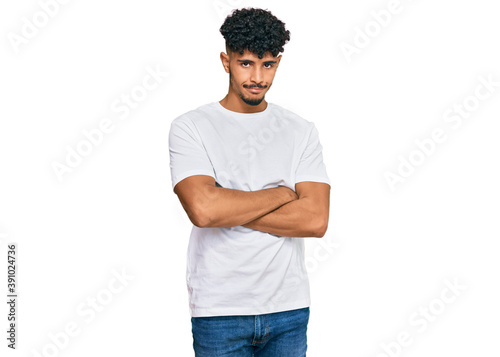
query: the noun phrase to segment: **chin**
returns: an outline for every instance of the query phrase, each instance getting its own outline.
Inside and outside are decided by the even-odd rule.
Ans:
[[[248,105],[255,106],[259,105],[264,99],[265,97],[264,93],[261,98],[249,97],[244,96],[244,95],[241,94],[239,95],[243,102],[247,104]]]
[[[244,102],[249,105],[254,106],[258,106],[264,99],[264,97],[263,97],[259,99],[243,99]]]

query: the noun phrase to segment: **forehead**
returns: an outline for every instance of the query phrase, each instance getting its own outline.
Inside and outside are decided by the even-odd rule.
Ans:
[[[232,52],[230,55],[232,58],[240,60],[250,60],[255,62],[262,61],[262,62],[271,60],[275,60],[281,55],[278,55],[278,57],[274,57],[269,51],[264,53],[262,59],[259,58],[257,54],[251,52],[247,49],[245,49],[243,55],[238,52]]]

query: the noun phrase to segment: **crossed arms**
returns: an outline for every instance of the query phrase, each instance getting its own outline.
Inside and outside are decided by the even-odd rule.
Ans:
[[[244,191],[217,187],[213,177],[205,175],[193,175],[182,180],[173,188],[189,218],[194,225],[201,228],[216,227],[227,228],[241,225],[253,229],[280,236],[293,237],[323,237],[328,227],[330,186],[326,183],[312,182],[300,182],[295,185],[295,191],[283,186],[255,191]]]

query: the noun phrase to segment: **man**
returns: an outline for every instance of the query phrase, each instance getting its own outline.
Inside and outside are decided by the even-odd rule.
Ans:
[[[266,102],[265,95],[271,86],[283,52],[283,45],[291,38],[282,21],[263,9],[248,8],[233,11],[219,30],[226,40],[226,53],[219,54],[224,68],[229,75],[229,91],[222,100],[203,105],[174,119],[171,124],[169,136],[170,164],[173,188],[193,225],[189,241],[186,277],[189,295],[194,349],[197,356],[301,357],[306,355],[307,343],[306,333],[310,306],[309,285],[305,265],[303,237],[323,237],[328,226],[330,183],[322,157],[322,147],[314,124],[275,104]]]

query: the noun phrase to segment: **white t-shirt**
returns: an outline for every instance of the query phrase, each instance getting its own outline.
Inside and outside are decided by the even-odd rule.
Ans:
[[[217,185],[225,188],[249,191],[285,186],[295,190],[295,184],[302,181],[309,181],[330,183],[323,160],[318,131],[313,123],[276,104],[269,103],[264,111],[256,113],[241,113],[228,110],[217,101],[199,107],[175,118],[171,124],[169,136],[170,163],[172,187],[184,178],[194,175],[208,175],[214,177]],[[226,228],[200,228],[193,225],[188,248],[186,277],[191,317],[233,315],[253,315],[285,311],[310,306],[309,283],[305,266],[304,247],[304,238],[282,237],[241,226]]]

